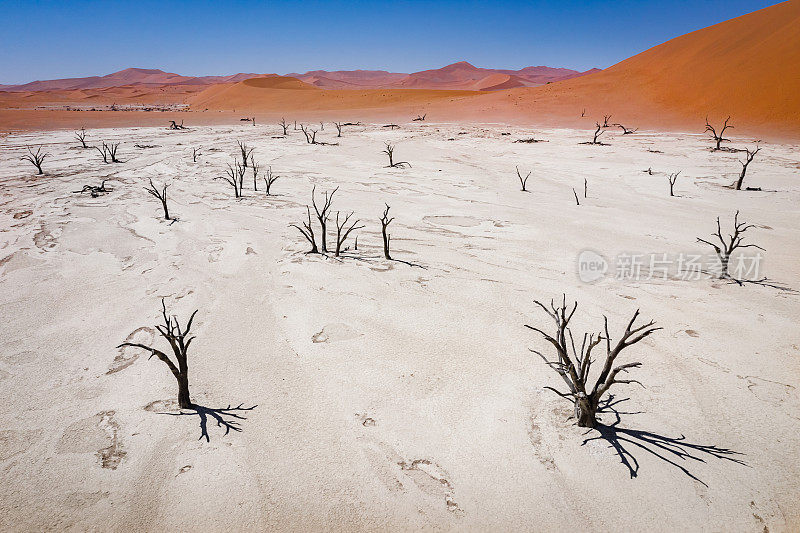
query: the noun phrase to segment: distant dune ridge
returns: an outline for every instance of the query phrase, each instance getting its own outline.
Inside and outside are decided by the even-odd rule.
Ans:
[[[702,131],[705,117],[717,124],[730,114],[737,134],[800,139],[800,0],[791,0],[672,39],[605,69],[584,72],[539,66],[513,70],[480,68],[463,61],[440,68],[408,74],[377,70],[331,71],[319,70],[285,76],[266,74],[191,77],[147,69],[127,69],[107,76],[31,82],[23,85],[0,87],[0,128],[36,126],[11,114],[38,106],[77,103],[182,103],[199,112],[207,110],[249,112],[314,120],[339,116],[347,109],[360,119],[393,117],[400,121],[410,113],[427,113],[429,120],[532,122],[550,126],[589,127],[605,114],[630,127]]]

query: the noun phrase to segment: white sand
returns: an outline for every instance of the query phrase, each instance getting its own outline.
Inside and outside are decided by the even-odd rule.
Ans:
[[[331,125],[317,136],[340,146],[308,146],[299,131],[278,140],[276,125],[199,128],[184,132],[142,128],[89,131],[91,142],[119,140],[122,164],[104,165],[96,151],[78,149],[70,131],[12,135],[0,140],[0,306],[0,530],[147,530],[588,530],[786,531],[800,524],[800,295],[752,284],[742,287],[709,279],[606,280],[588,285],[576,277],[576,257],[585,248],[605,254],[707,252],[694,238],[709,235],[719,214],[726,229],[736,208],[755,227],[747,235],[764,248],[763,274],[800,290],[799,147],[764,143],[745,184],[776,192],[738,192],[725,188],[738,175],[740,154],[708,152],[709,140],[697,134],[605,134],[609,146],[585,146],[587,131],[536,131],[549,143],[513,144],[533,133],[516,128],[422,124],[388,131],[378,126],[348,127],[340,140]],[[606,440],[571,424],[569,404],[542,386],[564,387],[559,377],[527,348],[548,349],[524,324],[551,327],[532,302],[564,294],[580,302],[574,330],[598,330],[606,313],[617,336],[637,307],[665,329],[623,353],[620,362],[642,361],[631,376],[647,385],[611,389],[623,402],[620,428],[656,434],[616,434],[639,468],[635,478]],[[209,417],[206,443],[196,415],[174,416],[176,384],[165,365],[140,350],[114,348],[132,334],[139,342],[151,342],[162,296],[182,321],[199,308],[189,362],[193,401],[210,408],[254,406],[228,435]],[[339,186],[333,209],[353,211],[368,227],[358,232],[359,256],[338,261],[304,254],[308,247],[290,223],[302,220],[313,183],[319,192]],[[236,201],[218,177],[237,150],[237,138],[254,145],[256,159],[280,175],[271,198],[254,191],[248,174],[244,199]],[[378,220],[386,201],[392,206],[393,256],[418,266],[382,260]],[[683,445],[683,458],[660,447],[683,435],[690,445],[714,445],[737,452],[744,465]],[[142,189],[148,178],[167,183],[175,225],[159,220],[160,205]],[[20,158],[26,144],[45,144],[47,176],[35,176]],[[383,141],[396,142],[395,158],[414,165],[406,170],[384,169]],[[98,198],[71,193],[106,176],[113,191]],[[513,166],[533,171],[527,194],[520,191]],[[672,199],[664,173],[682,170]],[[581,195],[587,177],[589,197],[576,207],[572,187]],[[191,146],[203,146],[198,164],[191,163]],[[732,146],[752,146],[751,139],[736,139]]]

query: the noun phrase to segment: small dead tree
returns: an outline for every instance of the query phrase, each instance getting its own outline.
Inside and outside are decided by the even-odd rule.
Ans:
[[[272,171],[271,166],[269,166],[266,171],[266,176],[262,179],[264,179],[266,190],[266,194],[268,197],[271,193],[271,186],[279,177],[278,175],[274,175]]]
[[[735,185],[735,190],[741,190],[748,166],[752,161],[756,154],[760,151],[760,147],[756,146],[755,150],[745,149],[746,153],[746,159],[744,162],[740,161],[742,168],[740,175]]]
[[[155,197],[161,202],[164,213],[164,220],[172,220],[169,214],[167,202],[167,191],[168,185],[164,184],[160,192],[157,188],[156,188],[151,179],[149,179],[149,187],[145,187],[145,190],[150,194]]]
[[[317,132],[316,130],[312,130],[301,123],[300,127],[306,138],[308,144],[317,144],[316,141],[315,136]]]
[[[639,130],[637,129],[639,128],[631,129],[633,130],[627,128],[623,125],[615,122],[614,126],[620,127],[623,131],[623,135],[632,134]]]
[[[390,253],[390,244],[391,236],[388,232],[388,227],[390,223],[394,220],[395,217],[389,218],[388,214],[391,207],[387,204],[385,204],[385,209],[381,218],[380,221],[382,228],[382,233],[384,253],[384,257],[388,260],[392,260]]]
[[[117,154],[118,148],[120,143],[107,143],[103,141],[102,144],[102,149],[98,147],[95,147],[101,154],[103,158],[103,162],[108,164],[113,163],[121,163],[117,158]]]
[[[312,189],[312,205],[313,207],[320,226],[320,249],[323,254],[328,252],[327,245],[327,222],[329,217],[332,200],[334,195],[338,191],[338,186],[329,194],[327,191],[323,193],[324,197],[324,201],[321,209],[316,203],[315,186]]]
[[[584,178],[584,196],[585,200],[588,196],[588,179],[586,178]]]
[[[39,176],[43,174],[42,164],[46,157],[51,154],[47,153],[42,153],[42,147],[40,146],[35,153],[31,147],[27,147],[28,154],[22,157],[21,160],[28,161],[37,168]]]
[[[576,203],[577,206],[580,206],[580,204],[578,196],[576,191],[573,186],[573,188],[572,189]]]
[[[301,225],[294,224],[290,224],[290,227],[293,227],[299,230],[303,236],[311,245],[311,250],[307,253],[320,253],[317,246],[311,218],[309,206],[306,206],[307,210],[307,221],[301,222]]]
[[[86,142],[86,131],[84,126],[80,130],[75,132],[76,139],[80,141],[82,146],[81,147],[85,149],[89,148],[89,147]]]
[[[337,210],[336,217],[336,226],[337,230],[335,256],[339,258],[343,245],[352,231],[356,229],[361,229],[366,227],[362,225],[360,226],[357,224],[361,221],[357,219],[348,226],[349,221],[353,214],[352,211],[344,217],[340,224],[340,214]]]
[[[163,297],[162,299],[162,309],[163,325],[155,325],[156,329],[169,344],[177,361],[177,365],[162,351],[139,343],[125,342],[119,345],[118,348],[127,346],[144,349],[150,351],[151,357],[154,355],[168,366],[178,383],[178,404],[181,409],[192,408],[189,390],[187,355],[189,347],[195,336],[189,336],[194,318],[198,310],[193,311],[185,328],[182,332],[177,317],[168,317]]]
[[[524,192],[528,192],[526,188],[528,179],[531,175],[531,171],[530,173],[529,171],[525,178],[522,177],[517,165],[516,170],[519,180],[521,184],[521,190]]]
[[[608,120],[613,116],[611,115],[604,115],[604,122],[602,127],[605,128],[609,128],[610,126],[608,122]]]
[[[288,135],[288,129],[289,125],[286,121],[285,118],[282,118],[280,123],[278,124],[282,127],[283,131],[283,135],[286,136]]]
[[[425,114],[421,115],[417,115],[417,117],[411,120],[414,121],[424,121],[427,115]]]
[[[246,167],[241,165],[236,159],[234,165],[228,164],[228,169],[225,176],[214,177],[215,180],[220,179],[226,182],[234,188],[234,195],[236,199],[242,197],[243,183],[244,177],[246,173]]]
[[[725,141],[729,141],[729,139],[725,139],[723,136],[726,129],[734,127],[728,124],[730,117],[729,115],[725,120],[721,130],[717,133],[716,129],[710,124],[706,116],[705,132],[709,132],[716,144],[713,150],[717,151],[721,150],[721,142]]]
[[[240,150],[242,158],[242,167],[247,168],[248,164],[248,160],[255,148],[250,148],[247,144],[241,141],[237,141],[238,146]]]
[[[106,188],[105,184],[109,180],[102,180],[101,185],[99,186],[85,185],[81,190],[77,191],[73,191],[73,193],[80,194],[87,192],[89,192],[92,198],[97,198],[102,194],[106,194],[114,189]]]
[[[720,263],[718,279],[733,279],[728,270],[729,262],[732,253],[737,249],[754,248],[765,251],[763,248],[755,244],[743,244],[745,231],[756,226],[738,221],[739,211],[737,210],[734,217],[734,229],[732,234],[728,234],[727,238],[721,233],[720,217],[716,218],[717,226],[717,231],[712,234],[719,242],[719,244],[698,237],[696,241],[711,246],[714,250]]]
[[[341,137],[342,129],[342,123],[338,122],[335,122],[333,123],[337,130],[337,137]]]
[[[679,175],[681,171],[680,171],[676,173],[672,173],[668,175],[668,179],[670,186],[670,196],[674,198],[674,186]]]
[[[561,376],[568,388],[568,392],[562,392],[550,386],[545,388],[572,402],[574,407],[574,416],[579,427],[593,428],[598,424],[597,415],[602,398],[614,384],[642,384],[636,380],[618,379],[619,374],[641,366],[641,362],[632,362],[614,366],[615,361],[623,350],[641,341],[662,327],[654,327],[654,320],[641,325],[635,325],[640,311],[636,311],[619,340],[613,344],[609,333],[608,318],[604,315],[604,333],[584,333],[580,350],[576,350],[576,345],[569,323],[577,308],[577,301],[569,310],[564,296],[562,303],[558,306],[551,300],[549,309],[539,301],[533,302],[546,312],[555,322],[555,333],[551,335],[538,328],[525,324],[526,327],[538,333],[556,349],[556,359],[550,360],[538,350],[530,350],[540,356],[550,368],[554,370]],[[589,376],[593,361],[591,352],[605,339],[606,355],[602,370],[592,387]]]
[[[586,113],[586,109],[584,107],[581,114],[581,118],[584,118]]]
[[[199,148],[192,148],[192,154],[193,162],[197,163],[197,158],[200,154],[201,155],[199,150],[202,148],[197,147]]]
[[[183,124],[183,119],[179,125],[173,120],[171,120],[170,123],[169,129],[172,130],[182,130],[187,129]]]
[[[254,191],[257,191],[257,180],[260,169],[260,165],[255,161],[253,156],[251,154],[250,160],[250,164],[253,176]]]
[[[598,145],[603,144],[602,142],[598,141],[598,139],[605,131],[599,122],[596,122],[596,129],[594,133],[593,139],[592,141],[587,143],[582,143],[585,144]]]
[[[387,154],[389,160],[389,164],[387,168],[402,168],[405,166],[411,167],[410,163],[405,161],[395,162],[393,160],[393,152],[395,148],[394,146],[388,143],[385,143],[385,149],[381,152]]]

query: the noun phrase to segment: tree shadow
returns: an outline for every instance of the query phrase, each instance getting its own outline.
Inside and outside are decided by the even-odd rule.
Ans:
[[[250,407],[242,407],[243,403],[234,408],[229,404],[227,408],[209,408],[201,405],[193,404],[191,409],[178,412],[163,412],[158,414],[164,414],[172,416],[191,416],[198,415],[201,434],[198,440],[205,438],[206,442],[210,442],[210,438],[207,425],[209,417],[215,420],[218,426],[225,429],[223,436],[227,435],[231,430],[241,433],[240,421],[248,419],[241,412],[253,410],[257,405]]]
[[[610,424],[598,423],[597,427],[589,430],[586,435],[595,430],[598,434],[585,439],[581,445],[597,440],[606,440],[620,458],[620,462],[628,468],[631,479],[638,477],[639,463],[631,449],[635,447],[654,456],[675,467],[691,478],[707,487],[708,485],[689,470],[690,461],[705,463],[708,458],[721,459],[748,466],[740,457],[745,454],[713,445],[706,445],[688,442],[684,435],[674,438],[647,431],[619,427],[620,414],[639,414],[618,411],[614,406],[629,399],[627,398],[615,401],[611,395],[600,409],[614,413],[615,421]]]

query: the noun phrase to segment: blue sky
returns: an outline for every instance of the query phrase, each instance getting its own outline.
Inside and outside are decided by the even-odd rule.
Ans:
[[[247,1],[212,2],[208,1],[20,1],[0,0],[0,83],[22,83],[34,80],[106,74],[129,67],[157,68],[186,75],[209,75],[247,72],[283,74],[318,69],[382,69],[406,73],[441,66],[464,59],[482,67],[511,68],[539,65],[579,69],[603,68],[673,37],[772,5],[774,1],[745,0],[533,1],[395,1],[391,2]]]

